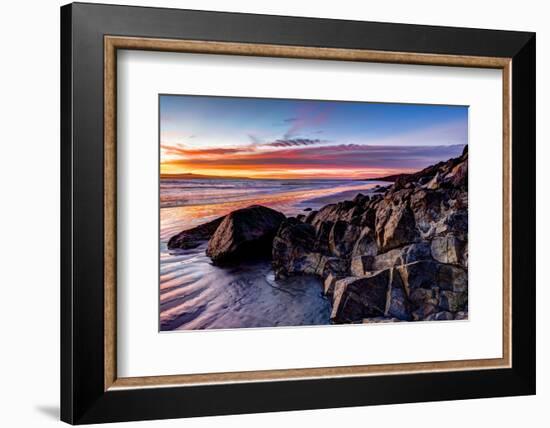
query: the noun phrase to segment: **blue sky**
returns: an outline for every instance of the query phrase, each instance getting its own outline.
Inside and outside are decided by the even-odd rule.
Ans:
[[[468,140],[468,109],[464,106],[440,106],[432,105],[275,99],[160,95],[161,162],[164,171],[206,173],[217,175],[290,176],[309,176],[320,174],[335,176],[342,174],[349,176],[383,171],[411,171],[458,154]],[[330,171],[323,172],[323,155],[327,158],[326,166]],[[227,167],[224,173],[224,158]],[[311,159],[313,153],[316,160]]]

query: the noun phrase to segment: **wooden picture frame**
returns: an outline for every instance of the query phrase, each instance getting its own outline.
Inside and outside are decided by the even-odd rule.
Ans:
[[[61,25],[62,233],[61,354],[62,420],[73,424],[240,413],[531,394],[535,392],[535,71],[535,35],[530,33],[361,22],[87,4],[74,4],[61,7]],[[503,358],[472,360],[183,375],[122,378],[116,375],[116,55],[118,49],[315,59],[489,68],[500,69],[503,74],[503,279]]]

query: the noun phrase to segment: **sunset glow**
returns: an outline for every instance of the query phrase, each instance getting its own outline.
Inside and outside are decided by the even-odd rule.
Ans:
[[[370,178],[405,172],[411,172],[459,154],[467,141],[467,107],[294,100],[162,95],[160,99],[160,124],[161,174],[191,174],[230,177],[271,178]]]

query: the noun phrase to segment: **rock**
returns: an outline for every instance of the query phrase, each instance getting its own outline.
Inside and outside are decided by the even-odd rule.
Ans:
[[[460,311],[456,313],[454,319],[457,320],[467,320],[468,318],[468,312],[466,311]]]
[[[273,266],[276,277],[283,277],[294,274],[300,275],[317,269],[317,265],[320,260],[320,254],[312,251],[315,244],[315,228],[311,225],[306,223],[302,223],[295,219],[286,219],[281,225],[273,241],[272,255],[273,259]],[[310,255],[315,253],[315,257]],[[317,262],[314,260],[318,258]]]
[[[444,189],[435,190],[421,189],[414,191],[410,198],[410,206],[413,213],[417,231],[422,239],[430,240],[437,236],[442,236],[450,234],[463,241],[467,241],[468,222],[467,211],[468,207],[467,192],[463,191]]]
[[[306,218],[307,217],[303,214],[298,214],[296,217],[297,220],[304,222]]]
[[[441,184],[442,178],[440,175],[439,171],[425,186],[427,189],[434,190],[439,188]]]
[[[320,252],[326,254],[331,253],[329,246],[329,237],[333,226],[333,222],[328,221],[316,224],[318,225],[314,230],[315,237],[314,238],[314,251]]]
[[[311,224],[318,230],[321,224],[326,223],[332,224],[336,221],[340,219],[339,216],[340,208],[338,204],[329,204],[320,209],[315,216]]]
[[[431,254],[434,259],[442,263],[458,264],[462,262],[462,256],[465,244],[453,235],[445,235],[447,236],[435,237],[431,242]]]
[[[379,270],[423,260],[431,260],[430,243],[423,241],[409,245],[380,254],[374,257],[372,268],[374,270]]]
[[[338,220],[333,225],[328,238],[328,247],[331,253],[336,256],[343,257],[347,256],[352,250],[361,231],[359,227],[344,221]]]
[[[319,210],[300,215],[299,219],[288,219],[281,225],[273,242],[273,265],[277,276],[314,274],[324,279],[324,293],[333,300],[332,320],[336,323],[347,322],[357,323],[372,319],[433,320],[467,317],[468,305],[468,245],[467,148],[462,156],[430,166],[417,173],[396,175],[392,186],[387,188],[378,187],[383,193],[364,195],[359,193],[351,200],[325,206]]]
[[[438,286],[438,279],[439,263],[434,261],[420,261],[396,267],[401,276],[403,283],[409,297],[415,289],[422,288],[430,289]]]
[[[440,294],[438,286],[430,289],[424,288],[420,288],[414,289],[410,292],[409,299],[416,308],[425,304],[429,304],[435,306],[439,306],[439,302]]]
[[[391,317],[374,317],[372,318],[366,318],[362,320],[363,325],[364,324],[381,323],[390,323],[402,321],[397,318]]]
[[[399,265],[403,264],[401,259],[402,251],[401,247],[384,253],[375,256],[372,262],[372,270],[382,270],[390,268]]]
[[[352,276],[365,276],[371,269],[373,260],[373,256],[367,255],[365,256],[357,256],[352,258],[350,266],[350,272]]]
[[[338,280],[342,278],[341,276],[333,273],[329,273],[326,278],[324,282],[324,294],[329,297],[333,295],[335,284]]]
[[[407,202],[404,201],[384,199],[380,204],[376,212],[376,216],[375,231],[377,243],[380,251],[385,252],[392,249],[415,241],[418,237],[416,229],[414,216]]]
[[[441,264],[438,269],[438,273],[437,280],[438,286],[443,290],[448,290],[456,292],[466,292],[468,287],[468,279],[466,270],[458,266],[445,264]]]
[[[374,256],[378,253],[378,248],[375,239],[373,230],[369,227],[365,226],[362,230],[352,249],[352,257],[359,256]]]
[[[468,187],[468,162],[462,162],[454,167],[448,177],[450,180],[452,185],[456,187]]]
[[[280,225],[285,219],[284,214],[269,208],[257,205],[231,212],[221,222],[209,241],[206,253],[215,264],[222,264],[240,260],[244,258],[267,255],[271,254],[273,239]]]
[[[361,206],[368,202],[370,199],[370,197],[361,193],[358,193],[355,197],[352,202],[357,205]]]
[[[438,308],[438,307],[432,304],[428,303],[420,305],[416,310],[413,311],[412,315],[412,319],[416,321],[419,321],[426,320],[428,317],[437,312]]]
[[[181,232],[170,238],[167,245],[169,249],[190,249],[198,247],[202,242],[209,240],[225,217],[221,217],[199,226]]]
[[[347,259],[336,257],[321,255],[319,263],[316,269],[315,274],[323,278],[327,276],[332,273],[337,274],[341,276],[345,276],[349,269],[349,263]]]
[[[443,290],[441,293],[440,303],[440,307],[444,310],[452,312],[457,312],[463,310],[465,305],[467,304],[467,293],[463,292],[455,292],[447,290]]]
[[[454,318],[453,314],[450,312],[446,311],[442,311],[440,312],[434,313],[428,316],[423,320],[427,321],[431,321],[436,320],[434,321],[449,320],[453,320]]]
[[[305,220],[306,223],[311,224],[313,219],[317,213],[317,211],[313,210],[314,211],[310,211],[306,217]]]
[[[374,232],[376,216],[376,208],[375,208],[380,201],[380,199],[373,199],[377,196],[382,197],[379,195],[375,195],[368,204],[369,205],[361,215],[360,215],[358,223],[361,227],[368,227]]]
[[[388,270],[370,276],[366,277],[349,277],[336,281],[334,289],[333,302],[333,309],[331,315],[331,320],[336,323],[356,322],[369,317],[384,316],[386,304],[386,296],[390,275]]]
[[[312,211],[312,208],[308,207],[303,210],[307,212],[308,211]]]
[[[384,313],[386,317],[393,317],[407,321],[411,319],[411,306],[405,291],[402,280],[396,269],[389,269],[389,275],[388,288],[386,298],[386,305]]]

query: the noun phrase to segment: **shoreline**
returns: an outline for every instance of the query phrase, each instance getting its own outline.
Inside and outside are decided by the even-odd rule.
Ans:
[[[159,318],[161,331],[166,332],[181,330],[254,328],[265,328],[281,326],[302,326],[329,325],[332,303],[323,293],[322,280],[315,276],[300,276],[283,279],[275,279],[275,272],[271,260],[260,260],[253,262],[246,262],[232,268],[216,267],[205,253],[206,244],[187,250],[169,250],[167,246],[168,238],[183,230],[202,225],[218,217],[218,213],[212,213],[209,208],[230,207],[234,202],[225,203],[199,206],[169,207],[161,210],[161,225],[163,215],[172,212],[174,224],[161,230],[159,293],[160,309]],[[369,189],[362,188],[350,190],[319,189],[330,194],[306,199],[288,199],[285,210],[289,217],[310,213],[304,208],[321,209],[328,204],[341,202],[360,193],[369,194],[375,190],[375,184],[368,182]],[[176,225],[181,222],[181,211],[193,211],[198,215],[197,208],[209,214],[186,228]],[[240,201],[237,203],[247,206],[254,201]]]

